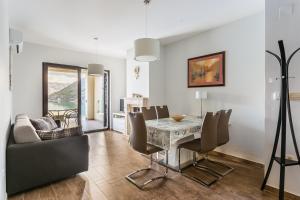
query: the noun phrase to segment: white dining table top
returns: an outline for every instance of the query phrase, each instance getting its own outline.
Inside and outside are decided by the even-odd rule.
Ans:
[[[183,121],[177,122],[171,118],[165,118],[150,120],[146,120],[146,126],[149,127],[158,129],[164,131],[174,131],[185,130],[194,127],[201,126],[202,122],[202,119],[195,116],[184,116],[186,117],[182,120]]]
[[[194,116],[186,116],[182,121],[178,122],[175,121],[171,118],[165,118],[152,120],[148,120],[146,121],[147,131],[147,139],[148,143],[152,144],[159,147],[166,149],[168,149],[174,144],[183,139],[191,136],[195,136],[195,134],[200,134],[202,123],[202,119]]]

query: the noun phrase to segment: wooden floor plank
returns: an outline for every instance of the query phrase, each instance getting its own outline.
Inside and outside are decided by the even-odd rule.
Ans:
[[[145,167],[149,165],[149,160],[145,157],[134,151],[129,146],[127,137],[111,131],[89,134],[90,153],[89,157],[90,161],[89,171],[80,174],[74,177],[23,193],[7,198],[10,200],[85,200],[157,200],[161,199],[172,200],[249,200],[274,200],[278,198],[275,190],[261,192],[260,187],[264,174],[263,167],[252,163],[243,162],[236,159],[229,159],[214,153],[211,158],[224,162],[236,169],[215,184],[209,188],[203,186],[187,178],[176,172],[169,170],[169,175],[167,179],[162,181],[156,181],[146,187],[144,191],[140,190],[123,177],[128,174],[137,169]],[[164,168],[154,162],[154,168],[159,172],[163,172]],[[150,176],[152,172],[147,176]]]

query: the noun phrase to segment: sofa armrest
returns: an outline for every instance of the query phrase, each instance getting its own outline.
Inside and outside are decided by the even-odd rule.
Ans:
[[[7,193],[12,194],[45,184],[71,176],[84,171],[88,170],[89,147],[87,134],[82,136],[76,136],[59,139],[31,143],[19,144],[12,144],[7,147],[7,163],[6,161],[7,169]]]

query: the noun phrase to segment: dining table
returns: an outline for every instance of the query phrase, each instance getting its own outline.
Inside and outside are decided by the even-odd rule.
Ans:
[[[165,118],[149,120],[146,120],[147,134],[147,141],[148,143],[159,147],[165,150],[168,150],[169,160],[169,167],[174,169],[178,169],[178,152],[177,148],[179,144],[201,137],[201,133],[202,119],[196,116],[185,116],[183,120],[178,122],[171,118]],[[191,164],[192,160],[192,152],[183,149],[181,152],[181,162],[182,166]]]

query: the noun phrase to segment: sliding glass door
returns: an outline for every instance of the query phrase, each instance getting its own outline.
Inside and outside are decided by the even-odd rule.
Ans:
[[[49,63],[43,63],[43,115],[49,115],[56,119],[61,121],[64,127],[70,127],[77,126],[81,124],[80,118],[81,106],[81,85],[80,81],[81,73],[81,68],[74,66],[64,65]]]
[[[56,119],[60,120],[64,128],[81,125],[84,132],[92,132],[109,129],[110,119],[109,121],[110,111],[110,93],[109,91],[110,75],[109,71],[105,71],[104,75],[98,77],[92,76],[88,76],[87,69],[75,66],[64,65],[51,63],[43,63],[43,115],[49,115]]]

